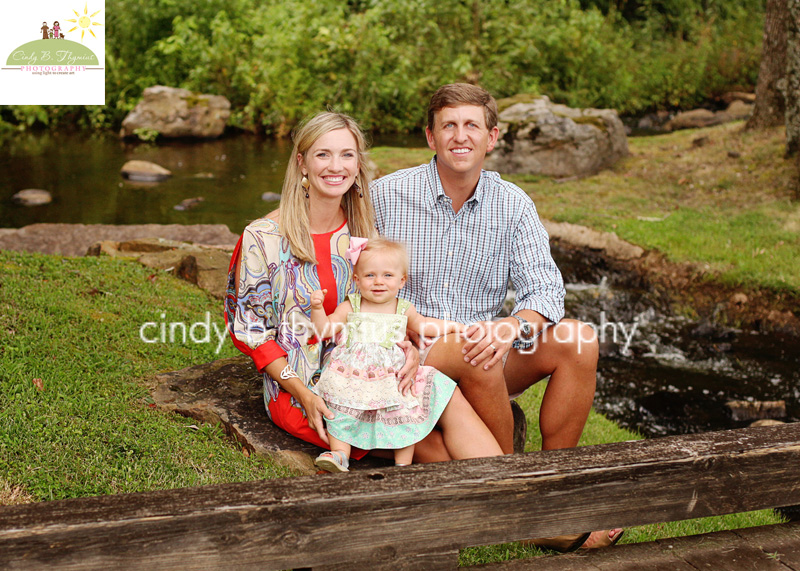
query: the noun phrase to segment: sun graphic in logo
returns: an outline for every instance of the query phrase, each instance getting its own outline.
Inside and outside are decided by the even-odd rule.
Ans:
[[[67,33],[77,30],[80,26],[81,30],[81,40],[82,42],[87,29],[93,37],[97,38],[93,31],[88,27],[93,26],[102,26],[103,24],[95,22],[92,22],[91,18],[98,14],[101,10],[99,10],[88,16],[88,1],[85,5],[84,14],[82,17],[77,11],[73,10],[78,18],[77,20],[73,19],[67,20],[66,21],[78,24],[67,32]]]

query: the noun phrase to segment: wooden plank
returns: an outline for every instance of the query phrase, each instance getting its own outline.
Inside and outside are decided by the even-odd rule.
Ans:
[[[757,528],[734,530],[736,534],[753,546],[767,554],[778,559],[782,563],[795,571],[800,571],[800,522],[793,522],[777,526],[766,526]]]
[[[129,569],[193,569],[209,567],[276,569],[376,560],[387,563],[425,553],[441,553],[464,547],[617,526],[624,527],[800,503],[800,484],[794,471],[800,460],[800,424],[782,425],[439,464],[362,471],[338,475],[304,477],[148,493],[80,499],[0,508],[0,566],[23,569],[50,565],[65,569],[123,566]]]
[[[696,571],[704,569],[734,571],[741,569],[775,571],[798,571],[795,558],[800,545],[800,521],[788,524],[770,525],[747,529],[709,533],[695,536],[665,539],[647,543],[620,545],[613,548],[594,552],[530,558],[503,563],[471,567],[464,571],[668,571]]]
[[[440,553],[429,553],[406,556],[402,554],[405,550],[402,540],[395,549],[385,551],[387,556],[384,560],[374,559],[363,561],[352,561],[330,565],[321,565],[310,568],[304,568],[308,571],[351,571],[361,569],[367,569],[371,571],[427,571],[439,569],[454,569],[458,568],[459,550],[452,550]]]

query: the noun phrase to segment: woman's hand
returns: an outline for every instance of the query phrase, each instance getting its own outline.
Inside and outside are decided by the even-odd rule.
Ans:
[[[412,342],[408,340],[397,342],[397,346],[403,350],[405,357],[405,363],[398,373],[398,389],[403,395],[407,395],[410,389],[412,396],[417,396],[415,382],[416,375],[420,362],[420,356],[419,352]]]
[[[332,420],[336,416],[326,405],[322,398],[309,390],[305,390],[308,394],[301,400],[301,404],[305,410],[310,427],[317,432],[321,440],[329,445],[329,440],[327,434],[324,419]]]

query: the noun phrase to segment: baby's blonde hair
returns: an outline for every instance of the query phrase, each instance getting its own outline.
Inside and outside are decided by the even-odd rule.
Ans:
[[[362,253],[373,252],[389,252],[395,255],[400,266],[404,276],[408,278],[409,262],[408,254],[404,244],[390,240],[384,237],[370,238]],[[358,275],[358,262],[353,270]],[[358,258],[360,263],[362,258]]]

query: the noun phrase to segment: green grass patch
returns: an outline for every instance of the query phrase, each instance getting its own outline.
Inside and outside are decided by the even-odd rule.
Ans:
[[[140,327],[147,322],[192,324],[209,319],[224,331],[220,302],[188,283],[132,262],[101,258],[73,258],[0,251],[0,466],[0,473],[11,485],[21,487],[37,501],[191,486],[291,475],[285,470],[256,457],[247,457],[225,437],[221,429],[153,409],[146,380],[151,375],[237,354],[228,340],[217,355],[217,342],[195,343],[189,338],[146,344],[140,337]]]

